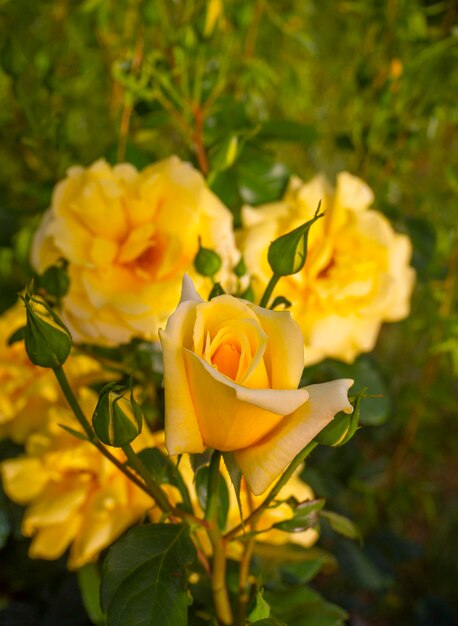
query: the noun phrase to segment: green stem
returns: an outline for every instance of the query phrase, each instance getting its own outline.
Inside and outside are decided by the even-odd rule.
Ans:
[[[170,513],[173,508],[162,488],[157,484],[144,464],[135,452],[130,444],[125,444],[122,448],[127,458],[130,465],[145,482],[155,501],[164,513]]]
[[[209,471],[207,493],[207,498],[205,514],[205,519],[213,522],[217,522],[218,503],[219,489],[218,491],[220,474],[219,469],[221,457],[221,452],[215,450],[211,457]]]
[[[318,444],[317,442],[312,441],[300,452],[299,452],[263,501],[248,517],[243,524],[238,525],[224,535],[224,539],[227,541],[234,539],[240,532],[244,530],[245,525],[254,523],[258,519],[261,514],[275,498],[283,487],[294,473],[299,465],[305,460]]]
[[[260,303],[260,307],[267,308],[268,303],[274,289],[281,276],[276,274],[273,274],[268,284],[262,297]]]
[[[229,625],[233,623],[233,619],[226,582],[226,543],[222,536],[221,532],[218,525],[219,483],[219,469],[221,457],[221,453],[216,450],[212,454],[209,470],[205,518],[210,524],[207,533],[211,543],[213,552],[212,567],[212,589],[215,608],[219,622],[225,625]]]

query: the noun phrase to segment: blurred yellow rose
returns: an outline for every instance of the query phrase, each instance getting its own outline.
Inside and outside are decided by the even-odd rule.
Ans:
[[[19,302],[0,316],[0,383],[2,391],[0,395],[0,438],[8,437],[18,443],[23,443],[28,434],[44,425],[48,418],[48,410],[56,403],[67,405],[52,371],[32,365],[26,353],[22,340],[11,345],[7,344],[9,337],[26,323],[25,306]],[[96,361],[83,355],[72,354],[66,363],[66,369],[71,385],[75,390],[96,380],[103,380],[107,378]]]
[[[291,301],[291,313],[300,326],[305,340],[306,364],[310,365],[330,356],[351,363],[359,353],[373,350],[382,322],[400,320],[408,315],[415,274],[409,263],[411,255],[411,243],[407,236],[395,233],[387,219],[379,212],[370,209],[374,196],[369,187],[361,180],[346,172],[338,174],[335,190],[321,174],[306,184],[296,178],[292,180],[284,199],[279,202],[254,208],[246,207],[242,209],[243,230],[240,237],[241,248],[249,271],[253,277],[253,287],[257,296],[261,296],[272,274],[267,261],[267,250],[270,242],[312,218],[320,200],[326,215],[310,228],[307,262],[301,272],[281,279],[275,291]]]
[[[222,259],[222,268],[215,278],[226,286],[230,286],[230,271],[240,258],[234,243],[231,213],[207,187],[202,175],[189,164],[172,157],[149,166],[140,173],[130,164],[110,165],[101,159],[87,168],[74,167],[69,170],[66,178],[56,186],[51,203],[35,236],[32,251],[32,263],[40,273],[62,256],[69,261],[70,290],[63,300],[62,316],[76,341],[112,345],[128,342],[133,337],[157,339],[157,330],[172,311],[179,296],[181,280],[184,271],[190,273],[202,288],[209,290],[211,285],[194,272],[193,263],[200,237],[203,245],[218,252]]]
[[[304,365],[303,339],[298,326],[289,313],[268,310],[225,294],[206,303],[199,297],[190,279],[184,278],[181,302],[168,321],[166,329],[160,332],[164,360],[165,422],[166,445],[169,453],[200,452],[207,447],[232,452],[254,494],[263,493],[293,459],[333,418],[338,411],[353,411],[346,394],[353,381],[344,379],[298,389]]]
[[[6,494],[14,501],[27,506],[22,523],[22,533],[33,538],[28,552],[32,558],[57,559],[70,547],[68,567],[73,570],[97,558],[100,551],[108,546],[131,525],[137,522],[155,506],[153,500],[134,484],[90,443],[79,439],[65,431],[59,424],[63,424],[78,430],[78,426],[69,411],[57,405],[51,409],[52,417],[44,430],[35,432],[27,438],[25,455],[1,463],[1,474]],[[81,395],[83,409],[89,415],[95,407],[97,395],[89,389],[84,389]],[[136,450],[155,445],[154,437],[145,432],[135,440],[134,446]],[[126,459],[120,449],[110,449],[121,461]]]

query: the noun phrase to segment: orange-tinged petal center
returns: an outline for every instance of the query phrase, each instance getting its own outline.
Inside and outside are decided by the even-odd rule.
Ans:
[[[218,370],[220,372],[229,378],[235,381],[239,366],[241,353],[239,347],[231,343],[222,343],[216,350],[211,359],[212,363]]]

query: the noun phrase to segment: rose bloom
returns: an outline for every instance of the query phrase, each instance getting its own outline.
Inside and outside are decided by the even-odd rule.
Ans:
[[[25,306],[19,302],[0,316],[0,384],[2,392],[0,396],[0,438],[8,437],[18,443],[23,443],[31,432],[43,426],[47,420],[49,408],[57,403],[67,406],[52,370],[33,365],[27,356],[23,340],[8,346],[8,339],[14,332],[26,324]],[[107,374],[103,373],[98,363],[93,359],[83,355],[73,353],[67,360],[65,367],[71,386],[77,391],[80,386],[107,379]]]
[[[228,288],[230,284],[230,271],[240,257],[235,247],[231,213],[207,187],[202,175],[189,164],[172,157],[149,166],[140,173],[130,164],[110,165],[101,159],[87,168],[71,167],[65,179],[55,187],[51,204],[35,236],[32,249],[32,264],[40,273],[62,256],[69,262],[70,290],[63,300],[62,318],[71,331],[75,341],[107,345],[116,345],[127,342],[134,337],[157,340],[157,328],[165,322],[178,300],[183,271],[190,273],[202,289],[210,290],[211,282],[194,272],[193,263],[201,239],[202,246],[216,250],[222,258],[222,268],[215,278]]]
[[[188,452],[201,452],[207,447],[232,452],[253,493],[258,495],[265,491],[300,451],[328,424],[338,411],[352,412],[352,407],[347,398],[347,390],[354,381],[343,379],[298,389],[304,365],[303,339],[298,325],[287,311],[271,311],[228,295],[221,295],[205,303],[198,295],[189,278],[185,277],[180,304],[168,320],[166,329],[160,332],[164,364],[166,446],[170,455]]]
[[[63,429],[59,423],[81,430],[69,411],[57,405],[50,410],[52,414],[46,429],[34,433],[27,438],[25,454],[1,463],[1,474],[5,492],[13,501],[27,506],[22,523],[22,534],[32,537],[28,555],[33,558],[57,559],[70,547],[68,568],[76,569],[97,558],[100,552],[112,543],[130,526],[137,522],[155,507],[155,503],[147,494],[134,484],[90,443],[77,438]],[[85,389],[81,396],[83,409],[89,415],[95,407],[97,395],[89,389]],[[155,445],[154,437],[145,432],[136,439],[133,447],[137,451],[145,447]],[[125,460],[124,454],[119,448],[112,448],[111,452],[121,461]],[[155,517],[159,518],[160,512],[156,510]]]
[[[274,294],[284,295],[291,303],[291,313],[300,325],[305,341],[307,366],[328,357],[352,362],[358,354],[373,350],[382,322],[400,320],[408,315],[415,274],[409,263],[411,256],[411,243],[407,236],[395,233],[387,219],[379,212],[369,208],[374,200],[373,193],[363,181],[346,172],[338,174],[335,190],[321,174],[306,184],[294,177],[284,198],[279,202],[254,208],[246,207],[242,209],[243,230],[239,239],[246,263],[253,278],[253,289],[260,298],[272,274],[267,261],[267,250],[270,242],[312,218],[320,200],[325,216],[312,225],[309,235],[307,260],[302,271],[279,281]]]

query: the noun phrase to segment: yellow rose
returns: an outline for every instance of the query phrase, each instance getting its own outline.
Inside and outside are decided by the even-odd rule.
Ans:
[[[209,289],[211,285],[193,271],[193,261],[198,249],[199,236],[203,246],[217,251],[222,259],[222,267],[215,279],[230,287],[230,271],[240,258],[234,243],[231,213],[207,187],[201,174],[189,164],[172,157],[138,171],[130,164],[120,164],[112,167],[101,159],[88,168],[74,167],[69,170],[66,178],[55,187],[50,208],[46,213],[32,245],[32,263],[40,273],[62,256],[69,261],[70,290],[63,300],[62,317],[72,333],[74,340],[109,345],[128,342],[133,337],[157,339],[157,329],[164,323],[178,299],[183,271],[189,272],[203,288]]]
[[[48,418],[48,411],[56,402],[66,406],[66,401],[51,370],[32,365],[26,353],[23,340],[10,345],[7,344],[9,337],[26,323],[25,307],[20,301],[0,316],[0,383],[2,392],[0,396],[0,438],[8,437],[18,443],[23,443],[29,434],[44,425]],[[72,354],[66,362],[66,370],[72,387],[76,389],[93,382],[105,380],[107,376],[96,361],[83,355]]]
[[[335,190],[321,174],[305,184],[297,178],[292,180],[284,199],[280,202],[254,208],[244,207],[242,211],[243,230],[240,237],[241,246],[247,266],[252,276],[255,293],[259,296],[263,293],[272,273],[267,261],[267,248],[271,241],[312,218],[320,199],[326,216],[311,227],[309,236],[307,261],[301,272],[281,279],[275,291],[291,301],[291,313],[300,326],[305,340],[306,364],[310,365],[327,357],[352,362],[359,353],[373,350],[382,322],[400,320],[408,315],[415,274],[409,263],[411,255],[411,243],[407,236],[395,233],[387,219],[379,212],[369,208],[374,199],[372,191],[363,181],[345,172],[338,174]]]
[[[293,459],[333,418],[338,411],[353,411],[346,394],[353,381],[345,379],[298,389],[304,364],[303,339],[298,326],[288,313],[268,310],[228,295],[222,295],[206,303],[200,298],[189,278],[185,276],[180,304],[169,319],[165,330],[160,332],[164,360],[165,420],[166,444],[169,454],[180,454],[184,452],[201,452],[207,447],[232,452],[253,493],[260,494],[271,484]]]
[[[61,423],[78,430],[78,425],[68,410],[56,405],[52,410],[52,418],[45,429],[35,432],[27,438],[25,454],[2,463],[0,467],[5,492],[14,501],[27,506],[22,523],[22,533],[33,538],[28,552],[32,558],[57,559],[70,547],[68,565],[70,569],[76,569],[88,562],[96,559],[101,550],[108,546],[131,525],[137,522],[154,507],[154,501],[134,484],[90,443],[76,438],[60,427]],[[97,395],[88,388],[80,396],[85,413],[90,414],[96,403]],[[136,450],[155,445],[154,437],[145,432],[136,439],[134,446]],[[111,449],[112,453],[123,462],[126,458],[120,449]]]

